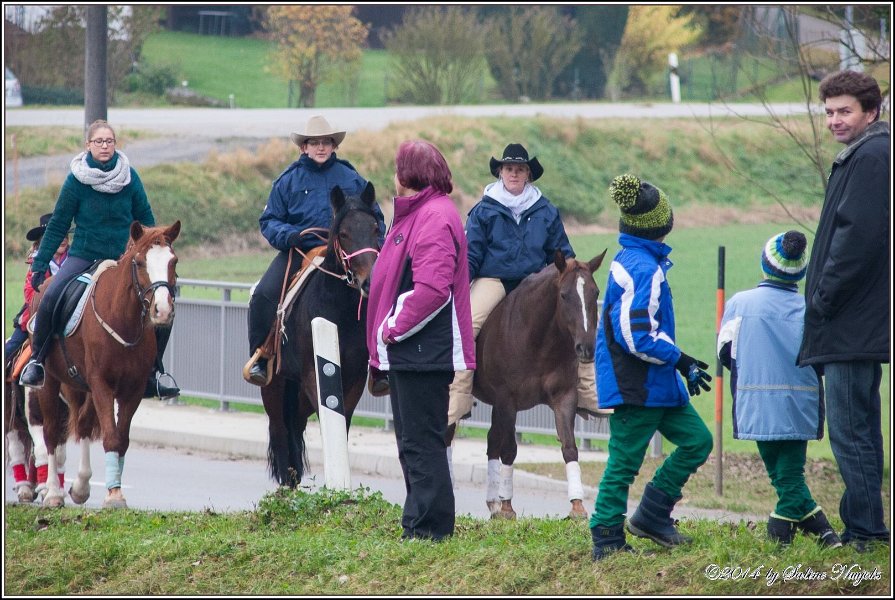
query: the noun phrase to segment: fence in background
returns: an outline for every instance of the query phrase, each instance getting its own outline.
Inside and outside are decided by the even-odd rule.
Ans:
[[[259,387],[246,383],[242,376],[242,369],[249,356],[247,329],[248,302],[242,299],[234,300],[234,295],[246,297],[252,286],[248,284],[186,279],[180,278],[178,284],[176,306],[177,316],[165,357],[166,369],[174,375],[183,395],[219,401],[221,410],[230,410],[230,403],[262,404]],[[553,411],[544,405],[517,414],[517,432],[557,435]],[[389,397],[374,397],[365,391],[354,414],[360,416],[382,419],[387,427],[391,426],[392,416]],[[603,418],[584,420],[576,416],[575,435],[586,449],[591,439],[609,440],[608,420]],[[462,422],[463,427],[490,428],[491,406],[477,401],[470,418]],[[216,290],[220,293],[217,299],[200,299],[183,295],[184,287]],[[651,456],[661,455],[661,439],[658,432],[651,443]]]

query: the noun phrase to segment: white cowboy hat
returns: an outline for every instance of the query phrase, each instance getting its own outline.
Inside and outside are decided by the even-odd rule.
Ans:
[[[342,142],[346,134],[346,131],[336,131],[326,120],[322,115],[314,115],[308,121],[304,133],[294,132],[290,134],[290,139],[299,147],[310,138],[329,137],[333,139],[336,147]]]

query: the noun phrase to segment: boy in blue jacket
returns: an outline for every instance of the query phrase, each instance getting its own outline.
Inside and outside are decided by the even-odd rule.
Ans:
[[[804,470],[808,440],[822,439],[824,418],[822,387],[814,367],[797,367],[796,358],[802,338],[806,300],[797,287],[807,270],[806,237],[798,231],[788,231],[771,237],[762,249],[761,262],[764,280],[755,288],[735,294],[726,304],[718,340],[718,354],[722,364],[730,370],[734,439],[754,439],[779,500],[766,525],[769,539],[785,545],[791,543],[797,530],[817,536],[824,547],[837,547],[843,545],[805,483]]]
[[[629,489],[642,464],[648,443],[657,430],[678,447],[664,462],[645,489],[639,506],[628,522],[628,530],[636,536],[648,538],[667,548],[692,541],[677,530],[670,515],[688,478],[707,460],[712,448],[712,436],[690,403],[689,397],[709,390],[707,364],[683,353],[675,343],[675,324],[671,291],[665,275],[672,264],[667,258],[672,249],[662,242],[673,227],[673,212],[664,191],[627,173],[614,179],[609,189],[611,198],[621,208],[619,250],[612,263],[604,295],[602,320],[598,331],[596,355],[597,390],[600,408],[615,408],[610,418],[609,458],[590,521],[593,544],[593,560],[599,560],[615,550],[633,551],[625,541],[624,523]]]

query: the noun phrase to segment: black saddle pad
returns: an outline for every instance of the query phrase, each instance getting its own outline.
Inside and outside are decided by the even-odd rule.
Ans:
[[[93,275],[102,261],[95,261],[88,269],[70,280],[60,295],[53,312],[53,332],[62,335],[64,328],[68,321],[74,313],[83,294],[87,288],[91,280]]]

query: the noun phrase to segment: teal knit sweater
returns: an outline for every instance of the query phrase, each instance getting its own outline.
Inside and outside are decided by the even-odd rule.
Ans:
[[[32,271],[46,272],[50,260],[73,223],[76,227],[68,254],[87,260],[118,259],[125,249],[128,240],[131,223],[136,220],[147,226],[155,226],[155,220],[143,185],[135,170],[130,168],[131,182],[115,194],[99,192],[77,180],[73,174],[69,174],[62,187],[51,218],[31,267]],[[88,153],[87,159],[89,166],[107,171],[114,167],[120,155],[116,153],[110,161],[104,164],[94,161]]]

